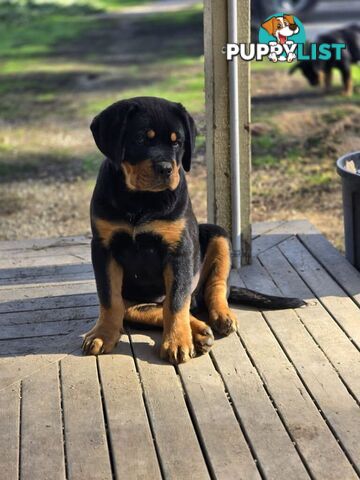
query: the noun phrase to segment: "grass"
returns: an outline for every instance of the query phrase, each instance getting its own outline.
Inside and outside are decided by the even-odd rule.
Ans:
[[[81,124],[88,133],[88,125],[92,116],[117,99],[140,95],[162,96],[182,103],[193,113],[202,113],[204,109],[204,95],[203,58],[201,54],[201,10],[198,5],[191,9],[174,14],[151,14],[136,21],[136,28],[144,34],[137,43],[136,36],[128,48],[119,36],[119,26],[117,18],[101,18],[96,14],[144,2],[132,1],[60,1],[54,0],[30,2],[15,0],[0,4],[0,20],[5,21],[6,27],[0,30],[0,55],[2,59],[2,70],[0,78],[0,108],[2,119],[12,125],[10,129],[0,128],[0,173],[3,178],[26,176],[35,172],[40,165],[48,163],[58,169],[62,162],[71,163],[72,148],[81,149],[81,154],[73,157],[73,161],[80,162],[83,174],[88,178],[96,175],[101,157],[95,150],[89,133],[86,137],[85,148],[83,140],[77,142],[73,124]],[[144,51],[146,58],[139,62],[117,63],[103,55],[112,48],[117,49],[117,41],[120,53],[137,55]],[[204,137],[200,135],[197,141],[197,148],[204,148]],[[143,39],[147,45],[156,44],[156,50],[144,49]],[[64,135],[71,138],[69,146],[60,139]],[[46,142],[42,139],[46,130]],[[196,32],[195,37],[187,32]]]
[[[176,67],[178,62],[174,61],[172,64],[172,70],[164,80],[158,82],[154,82],[150,85],[146,85],[135,88],[130,88],[122,90],[121,94],[121,98],[128,98],[136,96],[152,96],[168,98],[175,102],[181,102],[194,114],[204,111],[204,76],[202,70],[202,62],[199,60],[200,69],[190,78],[187,71],[179,72]],[[100,100],[90,101],[85,108],[84,114],[95,114],[107,106],[112,101],[112,97],[105,97]]]

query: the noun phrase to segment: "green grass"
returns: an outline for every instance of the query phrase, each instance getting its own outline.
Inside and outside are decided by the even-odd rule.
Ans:
[[[164,80],[135,88],[129,88],[121,91],[121,98],[125,99],[136,96],[154,96],[167,98],[175,102],[181,102],[187,109],[193,113],[201,113],[204,109],[204,78],[202,60],[200,57],[196,62],[200,68],[196,72],[191,74],[186,69],[178,72],[176,60],[172,62],[172,69]],[[92,115],[105,108],[114,98],[105,96],[103,99],[89,102],[84,110],[84,114]]]
[[[28,67],[35,63],[36,57],[41,62],[43,56],[51,53],[54,46],[74,40],[83,34],[90,27],[95,28],[94,14],[120,9],[129,6],[147,3],[148,0],[72,0],[6,0],[0,3],[0,57],[2,61],[2,71],[9,72],[21,71],[23,66]]]
[[[51,53],[54,45],[70,41],[80,36],[89,25],[88,16],[99,11],[87,5],[73,4],[66,6],[53,2],[46,4],[22,3],[18,2],[7,2],[0,6],[0,22],[4,24],[0,30],[0,56],[5,63],[2,67],[6,71],[8,67],[5,62],[10,61],[14,70],[21,70],[21,62],[34,64],[36,59]]]

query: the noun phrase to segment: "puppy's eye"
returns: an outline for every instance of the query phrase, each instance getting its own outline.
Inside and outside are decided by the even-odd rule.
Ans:
[[[281,24],[278,24],[277,27],[278,28],[280,29],[281,28]]]

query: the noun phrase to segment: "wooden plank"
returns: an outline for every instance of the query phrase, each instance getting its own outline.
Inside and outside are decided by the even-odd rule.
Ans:
[[[7,302],[18,302],[19,310],[24,309],[22,302],[27,302],[29,298],[36,299],[47,298],[53,296],[69,296],[68,303],[71,304],[71,298],[76,291],[76,295],[96,292],[95,281],[78,281],[76,282],[72,282],[64,283],[59,285],[55,284],[45,285],[30,285],[25,287],[15,288],[11,286],[7,289],[0,289],[1,300],[0,301],[0,313],[4,311],[9,311],[6,307]]]
[[[1,295],[0,300],[0,314],[8,314],[10,318],[14,318],[15,314],[19,314],[19,318],[24,318],[28,313],[37,311],[40,319],[41,317],[40,311],[44,310],[46,316],[48,311],[73,307],[94,306],[98,305],[98,298],[96,293],[74,293],[74,287],[71,294],[51,296],[39,296],[32,298],[26,297],[24,294],[21,301],[17,299],[15,294],[12,300],[5,301]],[[10,317],[12,313],[14,317]]]
[[[11,256],[5,256],[3,253],[0,259],[0,269],[19,268],[30,268],[34,266],[44,266],[72,264],[87,263],[91,262],[90,249],[79,248],[75,250],[67,249],[62,249],[61,253],[49,251],[48,254],[36,252],[32,252],[25,255],[21,252],[17,254],[11,254]]]
[[[228,88],[228,66],[226,58],[222,51],[223,46],[227,43],[227,10],[223,0],[204,0],[204,45],[205,67],[205,96],[206,118],[206,147],[208,194],[207,204],[208,208],[208,220],[213,223],[217,223],[231,233],[231,229],[230,146]]]
[[[360,353],[322,305],[315,299],[313,294],[290,264],[280,252],[278,248],[273,248],[262,254],[259,258],[281,291],[284,296],[298,296],[309,301],[309,305],[305,308],[296,309],[297,314],[308,330],[334,367],[338,372],[352,394],[360,401]]]
[[[69,321],[75,322],[79,320],[97,318],[99,311],[99,307],[96,305],[87,306],[85,301],[85,306],[76,307],[44,308],[40,310],[31,310],[7,313],[0,313],[0,324],[2,328],[6,326],[23,326],[20,328],[25,328],[25,325],[30,324],[35,325],[45,323]],[[96,298],[92,298],[93,302],[96,302]]]
[[[360,311],[356,304],[350,299],[344,291],[330,276],[309,252],[295,237],[282,243],[278,246],[282,252],[304,281],[347,334],[360,349],[360,331],[359,327],[360,317]]]
[[[44,335],[24,338],[5,339],[0,341],[0,356],[17,355],[42,354],[65,353],[73,350],[77,345],[81,345],[82,341],[80,336],[90,329],[94,323],[94,319],[87,319],[70,324],[67,329],[61,325],[58,326],[58,333],[51,334],[51,323],[42,325],[43,329]],[[60,334],[62,328],[64,328],[65,332],[66,333]]]
[[[248,446],[225,393],[224,386],[208,355],[204,355],[179,366],[180,375],[187,395],[190,407],[197,424],[213,475],[218,480],[227,480],[233,478],[247,480],[261,478],[255,464]]]
[[[273,229],[269,232],[257,238],[253,241],[253,255],[255,256],[264,251],[276,245],[290,237],[298,233],[306,233],[311,231],[312,226],[308,221],[304,220],[294,220],[296,221],[282,222],[281,221],[280,225]]]
[[[236,310],[239,326],[239,333],[264,382],[292,437],[296,443],[312,474],[316,478],[337,480],[341,478],[352,479],[358,478],[356,474],[320,414],[317,408],[299,379],[293,367],[284,354],[265,322],[260,313],[254,311]]]
[[[301,234],[299,236],[301,240],[315,257],[341,287],[360,305],[360,272],[356,270],[336,248],[322,235],[313,226],[313,233]]]
[[[21,462],[20,466],[21,478],[25,480],[38,479],[36,480],[56,479],[60,480],[65,479],[65,466],[60,398],[59,385],[58,364],[54,363],[23,381],[22,386],[21,444]]]
[[[56,354],[52,355],[38,355],[14,356],[0,357],[0,391],[1,391],[20,382],[21,380],[42,368],[46,367],[57,358]]]
[[[286,221],[282,220],[278,221],[272,221],[254,222],[252,225],[252,236],[253,240],[262,235],[264,235],[281,226],[281,225],[286,223]]]
[[[70,236],[68,237],[54,237],[33,239],[2,241],[0,243],[0,250],[4,251],[25,250],[41,250],[49,248],[55,248],[80,245],[89,245],[91,240],[89,236]]]
[[[106,436],[98,378],[95,356],[83,357],[70,356],[61,361],[61,381],[63,404],[64,426],[68,479],[73,480],[82,480],[86,478],[106,480],[112,478],[111,468]]]
[[[92,265],[84,263],[82,264],[52,266],[25,268],[0,269],[0,286],[13,285],[18,287],[25,284],[52,283],[57,283],[80,280],[94,279]]]
[[[314,342],[293,312],[289,311],[266,311],[264,315],[280,343],[295,367],[297,372],[326,418],[337,439],[341,442],[344,449],[352,460],[352,464],[356,466],[358,472],[360,465],[360,410],[358,404],[349,393],[333,368],[324,355]]]
[[[21,395],[20,390],[20,382],[0,391],[0,465],[1,477],[7,480],[18,480],[19,476],[19,434],[20,412],[20,399]]]
[[[145,334],[132,333],[131,338],[144,391],[148,410],[165,478],[169,480],[183,478],[209,479],[209,475],[184,399],[182,388],[173,366],[159,359],[159,351],[154,351],[154,340]]]
[[[153,480],[160,479],[161,475],[157,459],[153,441],[142,396],[142,392],[131,351],[128,336],[123,335],[119,344],[113,355],[103,355],[98,357],[98,362],[111,444],[112,455],[116,477],[120,479],[149,479]]]
[[[212,350],[212,356],[230,395],[233,406],[256,455],[258,463],[267,480],[273,480],[308,479],[309,477],[297,452],[264,388],[261,380],[256,370],[252,365],[235,333],[227,337],[217,340]]]
[[[37,323],[31,324],[31,323],[19,325],[2,326],[0,330],[0,355],[1,353],[1,342],[10,340],[51,336],[62,336],[71,334],[80,330],[79,329],[78,322],[74,322],[72,319],[68,321]],[[95,323],[96,317],[84,319],[83,318],[81,328],[89,328]]]
[[[346,388],[331,365],[306,330],[296,314],[291,310],[283,311],[265,311],[264,315],[280,344],[290,359],[300,377],[321,409],[336,436],[342,443],[345,450],[351,458],[354,465],[358,468],[360,460],[360,410],[357,403],[349,394]],[[274,249],[272,249],[262,255],[262,259],[270,258],[274,265],[281,255],[279,251],[277,257]],[[273,293],[279,294],[278,288]],[[299,313],[305,309],[298,309]],[[286,270],[286,265],[281,265]]]

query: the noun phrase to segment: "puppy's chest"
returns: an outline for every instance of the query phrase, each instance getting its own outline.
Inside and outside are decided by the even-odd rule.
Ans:
[[[133,250],[134,252],[144,250],[152,250],[160,245],[169,249],[174,249],[181,241],[185,228],[185,219],[181,218],[174,220],[155,220],[134,225],[130,223],[121,221],[119,222],[112,222],[102,219],[95,219],[95,226],[99,237],[106,248],[127,249]]]

